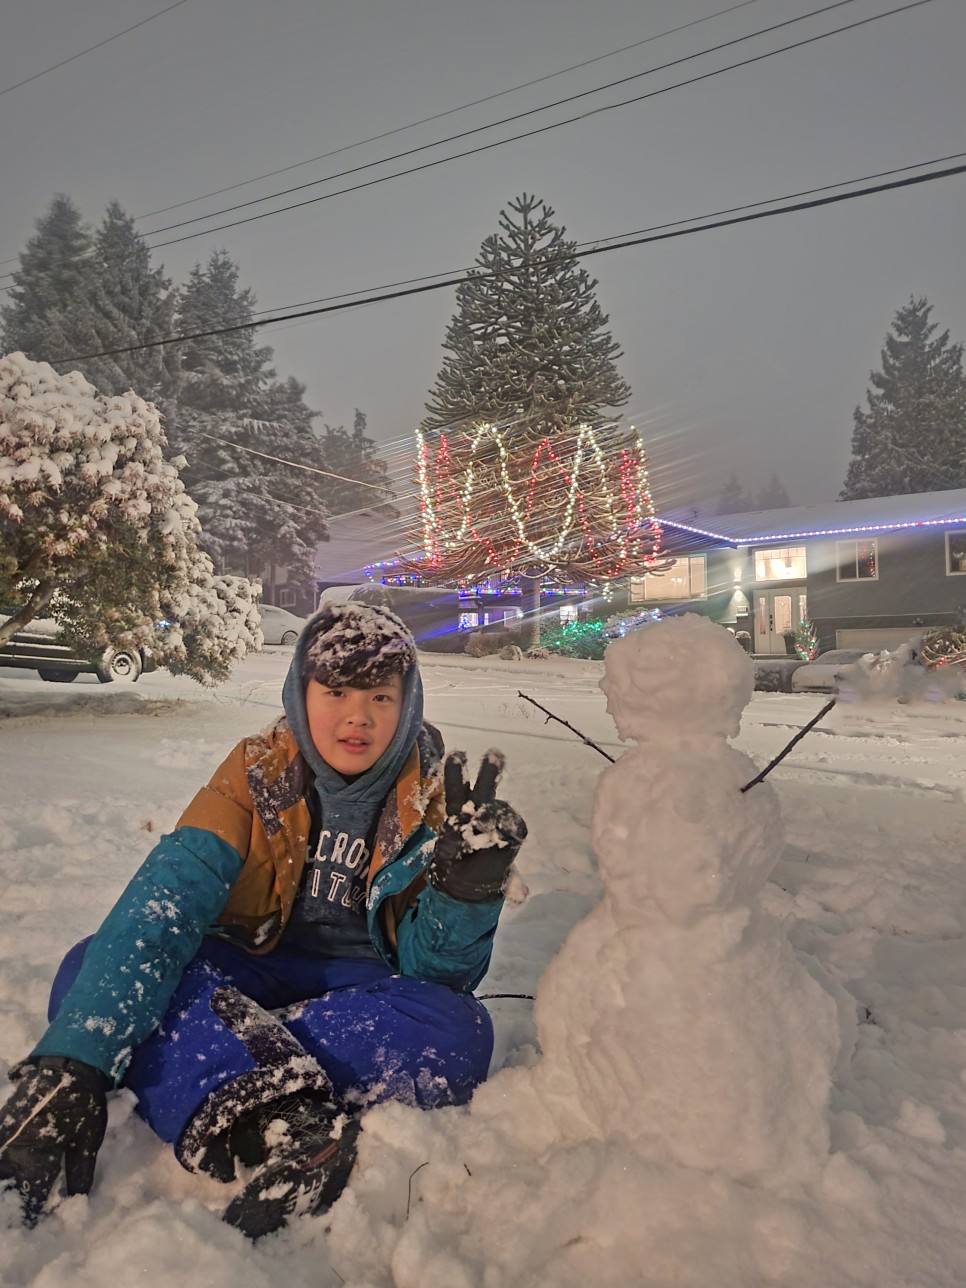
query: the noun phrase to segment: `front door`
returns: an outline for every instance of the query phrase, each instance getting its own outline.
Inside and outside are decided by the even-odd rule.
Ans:
[[[799,621],[806,617],[804,588],[789,589],[762,591],[756,592],[755,651],[761,654],[786,654],[784,631],[796,629]]]

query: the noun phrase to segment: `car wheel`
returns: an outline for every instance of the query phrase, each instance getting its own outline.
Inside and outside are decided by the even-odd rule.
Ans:
[[[281,638],[280,643],[284,645],[292,645],[298,640],[298,633],[295,631],[289,630],[284,632]]]
[[[114,681],[133,683],[139,678],[142,670],[142,664],[140,656],[137,652],[129,650],[109,650],[104,656],[101,662],[96,669],[97,676],[101,683],[108,683]]]
[[[54,670],[42,668],[37,670],[41,679],[48,682],[70,683],[76,679],[79,674],[79,670]]]

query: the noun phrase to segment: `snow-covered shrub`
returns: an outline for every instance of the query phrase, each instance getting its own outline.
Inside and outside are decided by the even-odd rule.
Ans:
[[[17,611],[0,629],[1,644],[46,607],[74,646],[91,654],[109,645],[128,647],[149,643],[161,664],[208,684],[226,677],[235,658],[261,642],[250,587],[244,591],[237,579],[215,579],[210,558],[199,549],[196,507],[178,476],[184,460],[165,461],[162,450],[166,444],[157,409],[131,392],[121,396],[102,397],[77,371],[63,375],[16,352],[0,359],[0,599]],[[159,629],[162,620],[176,625]]]
[[[490,656],[498,654],[506,647],[516,643],[516,636],[508,630],[503,629],[483,630],[470,632],[463,651],[470,656],[479,657]]]

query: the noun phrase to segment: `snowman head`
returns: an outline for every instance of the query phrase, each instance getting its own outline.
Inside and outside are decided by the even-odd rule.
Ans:
[[[695,734],[731,738],[738,734],[742,711],[752,697],[754,670],[750,659],[730,631],[695,613],[684,613],[641,627],[609,645],[605,654],[605,674],[599,683],[622,741],[670,741]]]

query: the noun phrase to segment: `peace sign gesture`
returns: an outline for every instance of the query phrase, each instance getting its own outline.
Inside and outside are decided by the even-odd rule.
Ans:
[[[444,788],[446,816],[428,872],[430,884],[452,897],[471,902],[494,901],[500,898],[510,868],[527,833],[525,821],[507,802],[496,797],[496,789],[506,761],[501,751],[491,750],[483,756],[475,783],[470,786],[466,753],[451,752],[444,762]]]

